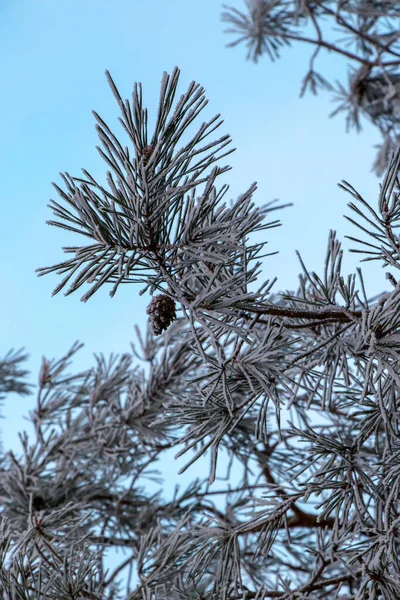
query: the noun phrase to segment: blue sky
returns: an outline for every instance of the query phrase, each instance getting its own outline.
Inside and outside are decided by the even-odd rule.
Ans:
[[[343,236],[356,234],[355,228],[343,218],[351,197],[336,186],[343,178],[350,182],[365,198],[376,205],[380,181],[370,170],[381,134],[366,122],[362,134],[346,133],[343,115],[327,119],[334,106],[328,93],[298,98],[302,79],[306,72],[311,48],[297,45],[283,50],[281,59],[273,63],[266,56],[256,65],[245,60],[245,47],[225,48],[232,38],[224,34],[220,16],[222,3],[215,0],[115,0],[111,3],[103,0],[2,0],[0,7],[0,41],[2,68],[0,167],[2,218],[0,245],[2,273],[0,357],[10,349],[24,346],[31,356],[25,365],[31,370],[29,381],[36,383],[42,355],[59,359],[77,339],[85,344],[69,370],[75,372],[94,366],[93,353],[129,352],[135,325],[145,325],[148,296],[138,297],[139,287],[133,284],[120,287],[114,299],[109,297],[110,287],[104,286],[86,303],[79,301],[87,287],[67,297],[50,294],[61,278],[55,274],[38,278],[35,269],[65,260],[61,247],[86,240],[44,223],[54,215],[46,205],[50,198],[59,199],[50,182],[61,184],[60,171],[80,176],[82,167],[104,182],[106,167],[95,148],[98,141],[91,110],[95,109],[119,137],[118,108],[103,72],[108,68],[123,98],[130,98],[134,82],[141,81],[150,115],[156,110],[162,73],[177,65],[182,71],[179,93],[183,93],[192,79],[204,85],[209,102],[202,120],[221,112],[224,122],[219,134],[230,133],[237,151],[226,159],[233,168],[221,181],[230,183],[229,197],[235,198],[257,180],[259,186],[253,200],[261,204],[278,197],[282,203],[293,202],[295,206],[273,214],[283,222],[282,227],[266,232],[267,251],[280,250],[278,255],[265,259],[265,278],[279,277],[274,290],[297,289],[300,267],[294,251],[298,248],[308,268],[322,272],[329,230],[336,229],[345,249],[351,244]],[[17,431],[33,431],[23,418],[35,405],[35,395],[23,399],[10,394],[1,411],[7,419],[0,421],[0,433],[5,449],[21,450]],[[345,60],[323,54],[316,67],[326,77],[347,82]],[[383,268],[374,263],[363,267],[369,296],[388,289]],[[356,271],[358,255],[344,253],[344,274]],[[242,7],[242,2],[232,0],[233,6]]]

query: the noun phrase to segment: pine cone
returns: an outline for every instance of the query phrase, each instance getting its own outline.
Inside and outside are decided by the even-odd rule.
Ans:
[[[154,146],[150,145],[147,145],[142,149],[143,165],[146,166],[148,162],[149,161],[154,149]]]
[[[154,335],[159,335],[168,328],[171,323],[176,319],[175,301],[164,294],[160,294],[160,295],[153,297],[146,311],[149,316],[149,321],[152,327]]]

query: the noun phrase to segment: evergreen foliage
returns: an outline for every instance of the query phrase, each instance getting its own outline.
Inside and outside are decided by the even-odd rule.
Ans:
[[[65,296],[91,283],[81,300],[88,301],[102,285],[112,284],[111,297],[120,284],[137,283],[152,296],[147,333],[137,332],[139,348],[132,345],[132,354],[96,358],[93,369],[74,375],[68,373],[70,361],[82,345],[76,343],[62,360],[42,360],[35,410],[30,414],[37,438],[20,435],[24,454],[18,458],[11,450],[1,458],[0,593],[7,600],[120,600],[213,600],[394,599],[400,597],[399,532],[399,407],[400,285],[390,274],[391,290],[368,300],[361,269],[345,280],[341,273],[343,251],[334,231],[329,233],[324,273],[310,272],[298,254],[302,268],[297,293],[272,292],[276,279],[262,281],[260,263],[267,242],[251,243],[252,234],[279,226],[279,220],[266,220],[279,205],[255,206],[255,183],[235,201],[225,202],[227,186],[217,187],[217,178],[230,168],[218,163],[231,152],[229,136],[209,137],[223,124],[219,116],[194,127],[206,102],[203,88],[194,82],[176,102],[179,69],[162,78],[159,108],[151,134],[140,84],[134,87],[132,102],[122,99],[110,74],[106,74],[121,112],[120,120],[131,145],[125,148],[96,112],[97,129],[102,146],[98,148],[108,167],[106,188],[83,169],[83,179],[63,174],[64,189],[54,185],[62,201],[49,203],[56,219],[47,223],[83,234],[86,245],[64,248],[70,259],[38,270],[40,276],[55,271],[64,277],[53,293],[61,291],[69,283]],[[399,269],[400,155],[400,146],[393,155],[375,208],[366,202],[347,181],[339,185],[354,198],[348,203],[363,238],[351,237],[366,260],[380,260],[383,266]],[[175,445],[179,456],[188,456],[183,470],[193,469],[193,482],[167,501],[161,493],[146,492],[145,478],[156,478],[157,459]],[[1,389],[26,393],[16,357],[8,356],[0,364]],[[123,547],[129,555],[113,573],[104,573],[103,554],[107,547]],[[210,456],[210,471],[205,480],[196,476],[195,462],[204,455]],[[122,590],[121,569],[135,566],[138,582]],[[231,457],[223,486],[214,481],[223,471],[216,461],[222,451]],[[232,461],[241,466],[239,484],[232,488]],[[290,411],[291,421],[281,419],[282,408]]]

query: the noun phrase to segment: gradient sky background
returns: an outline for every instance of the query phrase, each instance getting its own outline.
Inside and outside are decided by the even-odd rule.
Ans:
[[[98,141],[91,112],[94,108],[118,136],[124,139],[117,105],[103,73],[108,68],[123,98],[131,98],[134,81],[141,81],[151,120],[157,107],[162,74],[177,65],[182,71],[179,96],[193,79],[205,87],[209,103],[200,122],[220,112],[224,120],[219,136],[230,132],[237,151],[225,160],[234,168],[220,180],[231,184],[227,198],[235,198],[257,180],[259,186],[254,198],[259,205],[278,197],[282,203],[293,202],[294,206],[275,213],[270,219],[281,218],[282,227],[266,232],[267,252],[279,250],[279,254],[265,259],[265,278],[279,277],[274,290],[297,290],[300,267],[294,250],[298,249],[308,267],[320,274],[324,265],[329,229],[336,230],[345,250],[353,245],[343,235],[356,235],[356,229],[343,218],[351,197],[336,186],[345,178],[369,201],[377,205],[380,180],[369,170],[377,152],[372,146],[380,141],[379,131],[366,122],[362,133],[346,133],[343,114],[328,120],[328,115],[335,107],[328,92],[299,98],[302,78],[305,74],[312,48],[298,45],[283,49],[281,59],[273,63],[266,56],[256,65],[245,60],[245,46],[229,49],[224,46],[234,38],[222,33],[226,26],[220,19],[222,4],[219,0],[69,0],[2,0],[0,7],[0,40],[2,72],[0,164],[2,221],[0,244],[2,273],[0,357],[23,346],[31,356],[25,364],[31,372],[29,380],[36,384],[42,356],[59,359],[77,339],[85,344],[68,371],[74,373],[94,366],[93,353],[129,353],[135,324],[144,327],[149,296],[138,297],[139,285],[120,286],[114,299],[109,297],[110,286],[104,286],[86,303],[79,301],[87,286],[68,297],[50,294],[61,278],[55,274],[38,278],[34,270],[66,259],[61,246],[86,243],[84,238],[44,224],[54,216],[46,205],[50,198],[60,200],[50,182],[62,184],[59,171],[80,177],[82,167],[104,182],[106,167],[95,147]],[[31,435],[32,427],[24,418],[35,405],[36,395],[22,398],[11,394],[4,403],[0,434],[6,450],[22,451],[17,434],[24,429]],[[316,67],[328,80],[347,82],[346,61],[322,52]],[[363,268],[369,297],[390,288],[379,264],[367,263]],[[345,252],[343,275],[355,271],[360,256]],[[231,4],[241,9],[244,3],[232,0]],[[187,482],[196,474],[188,470]],[[179,468],[171,462],[171,473]]]

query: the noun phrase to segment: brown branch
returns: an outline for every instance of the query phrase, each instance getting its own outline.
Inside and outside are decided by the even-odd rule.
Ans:
[[[90,535],[87,537],[87,541],[92,544],[98,544],[111,546],[122,547],[134,548],[138,549],[139,546],[138,541],[132,538],[132,539],[110,537],[102,535]]]
[[[335,12],[324,5],[324,11],[332,16],[335,16],[337,22],[341,24],[345,28],[372,45],[378,47],[382,52],[386,51],[391,54],[400,58],[400,54],[390,48],[390,46],[393,42],[398,40],[392,40],[386,43],[382,43],[376,36],[372,35],[372,36],[360,30],[355,28],[342,17],[339,13]],[[372,66],[375,63],[371,63]]]
[[[308,328],[311,329],[320,325],[324,325],[332,323],[336,323],[338,322],[337,318],[329,318],[325,319],[321,319],[308,323],[294,324],[290,324],[283,321],[283,327],[286,329],[291,329],[295,330],[300,329],[304,329]],[[265,325],[269,325],[277,327],[281,325],[277,323],[270,323],[267,321],[258,318],[257,324]],[[248,320],[254,318],[249,315],[242,313],[240,316]]]
[[[300,309],[270,305],[265,307],[257,306],[251,307],[247,306],[242,308],[242,310],[259,314],[277,316],[291,318],[317,319],[322,320],[329,319],[333,321],[337,321],[346,323],[351,322],[355,322],[362,318],[363,311],[359,310],[351,311],[339,306],[335,308],[325,307],[318,309]]]
[[[353,573],[322,580],[320,582],[311,584],[310,583],[298,590],[294,590],[290,593],[292,594],[296,591],[303,592],[309,592],[322,589],[328,586],[333,585],[347,581],[354,580],[362,574],[361,568]],[[280,598],[287,597],[287,592],[275,591],[276,590],[267,591],[269,590],[263,591],[261,598],[258,592],[247,590],[247,598],[250,599],[254,598],[258,595],[262,600],[266,598]],[[238,598],[237,598],[234,600],[243,600]]]
[[[287,33],[273,32],[268,32],[274,37],[281,37],[287,39],[309,43],[323,47],[330,51],[333,51],[346,57],[359,62],[365,65],[371,65],[370,61],[338,47],[330,43],[323,40],[307,38],[305,37],[293,35]]]

